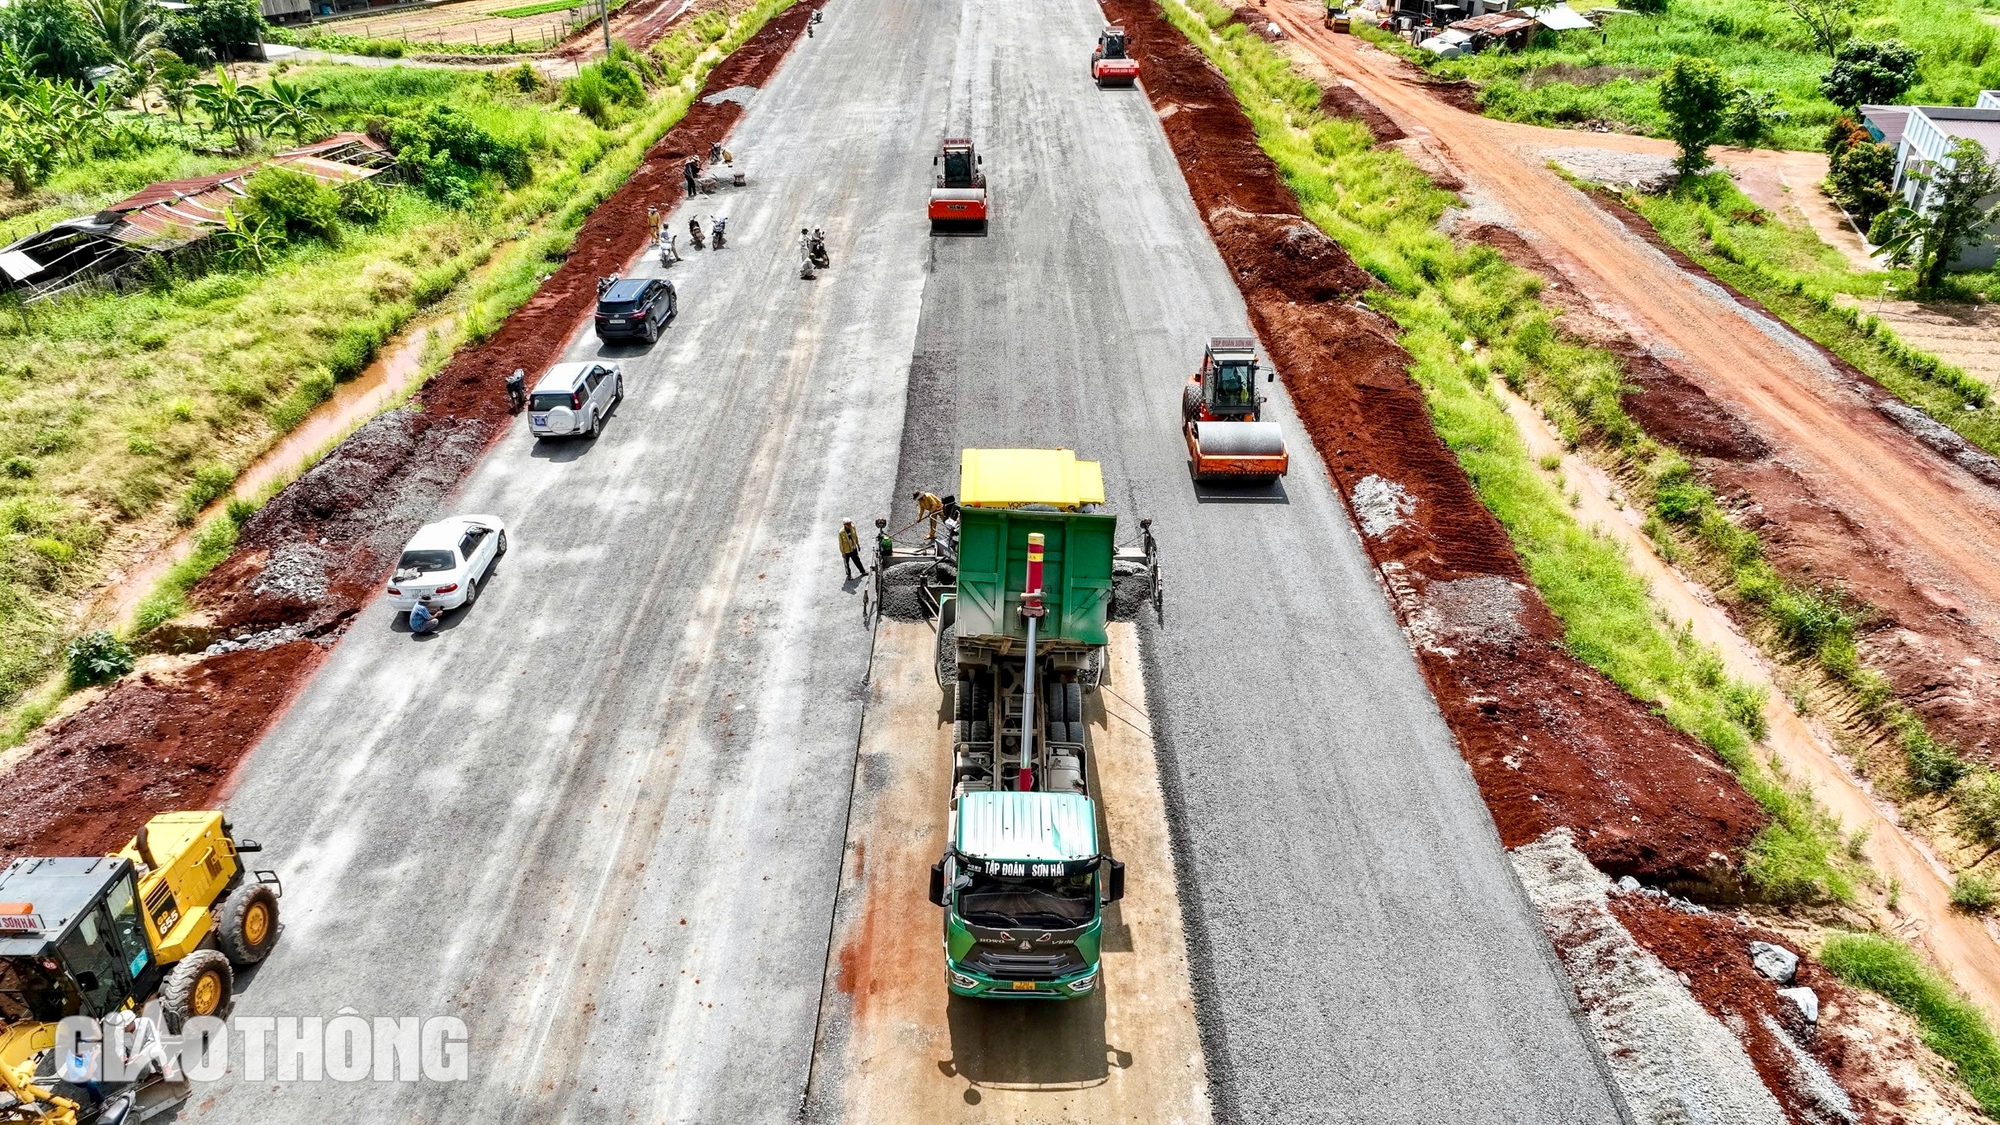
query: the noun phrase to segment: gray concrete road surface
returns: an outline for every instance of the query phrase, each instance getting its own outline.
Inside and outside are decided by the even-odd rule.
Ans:
[[[866,522],[913,482],[952,488],[959,444],[1067,444],[1103,460],[1119,514],[1155,516],[1171,570],[1168,626],[1147,632],[1149,673],[1219,1117],[1266,1120],[1601,1122],[1617,1117],[1493,831],[1328,483],[1301,442],[1297,472],[1265,496],[1203,496],[1186,482],[1174,423],[1179,385],[1208,333],[1243,329],[1245,314],[1140,93],[1095,91],[1084,77],[1100,14],[1088,0],[841,0],[750,106],[732,141],[752,186],[692,205],[730,215],[731,249],[673,267],[682,316],[656,346],[602,349],[587,335],[568,354],[620,358],[631,382],[624,404],[596,440],[537,447],[519,426],[479,465],[453,509],[505,517],[513,549],[477,604],[425,641],[394,628],[386,606],[368,610],[247,766],[230,814],[286,876],[286,934],[240,999],[242,1016],[460,1016],[471,1028],[469,1080],[438,1084],[227,1079],[202,1088],[188,1114],[204,1122],[779,1122],[796,1117],[811,1063],[869,655],[856,590],[842,587],[833,542],[840,517]],[[992,238],[930,240],[922,216],[932,150],[945,131],[969,130],[985,151],[997,207]],[[814,283],[795,278],[798,226],[826,227],[835,267]]]
[[[1270,489],[1198,488],[1189,481],[1178,426],[1180,391],[1210,335],[1248,333],[1246,311],[1190,200],[1160,128],[1141,90],[1096,91],[1085,71],[1103,14],[1090,0],[966,6],[954,103],[985,152],[995,217],[990,238],[937,240],[925,295],[897,492],[955,489],[960,446],[1068,446],[1102,462],[1110,502],[1128,539],[1151,516],[1167,564],[1166,626],[1147,630],[1148,693],[1180,855],[1180,876],[1213,1095],[1220,1120],[1396,1122],[1611,1122],[1620,1116],[1595,1052],[1572,1014],[1570,991],[1508,867],[1489,816],[1420,675],[1358,538],[1278,383],[1265,388],[1293,450],[1292,474]]]
[[[597,439],[535,444],[522,419],[466,482],[454,510],[497,514],[510,523],[511,550],[478,601],[433,638],[413,641],[383,605],[367,610],[253,759],[229,807],[236,825],[266,842],[285,877],[286,933],[238,1008],[245,1015],[462,1016],[471,1027],[470,1081],[462,1084],[243,1083],[219,1088],[198,1120],[225,1122],[778,1122],[796,1113],[813,1040],[869,654],[857,587],[843,587],[834,534],[843,516],[866,522],[889,498],[928,245],[924,203],[956,43],[957,9],[927,0],[861,0],[840,4],[751,102],[731,141],[751,184],[691,204],[703,218],[727,213],[731,246],[663,271],[679,288],[680,316],[656,345],[603,347],[586,330],[566,358],[618,357],[631,387]],[[825,227],[836,268],[810,283],[796,277],[799,226]]]

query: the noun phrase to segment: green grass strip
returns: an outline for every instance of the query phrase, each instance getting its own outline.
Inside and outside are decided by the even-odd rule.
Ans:
[[[505,18],[526,18],[561,11],[569,11],[581,6],[582,0],[546,0],[544,2],[497,10],[492,15]]]
[[[1565,341],[1537,296],[1540,282],[1482,245],[1456,246],[1435,224],[1455,200],[1396,149],[1377,148],[1363,125],[1319,114],[1320,90],[1263,41],[1227,21],[1231,11],[1209,0],[1168,1],[1162,11],[1221,71],[1306,214],[1388,287],[1367,300],[1397,322],[1438,432],[1509,535],[1535,587],[1564,624],[1567,648],[1673,724],[1713,748],[1773,819],[1748,850],[1746,873],[1765,898],[1780,902],[1852,898],[1854,881],[1841,856],[1837,827],[1805,792],[1770,774],[1752,748],[1762,733],[1762,690],[1729,679],[1716,652],[1661,622],[1645,588],[1616,543],[1577,524],[1564,493],[1535,464],[1491,382],[1496,375],[1522,387],[1557,371],[1583,371],[1615,387],[1623,371],[1611,354]]]
[[[1821,953],[1821,962],[1845,983],[1873,991],[1892,1001],[1916,1020],[1924,1043],[1954,1065],[1958,1077],[1989,1116],[2000,1116],[2000,1044],[1982,1011],[1924,964],[1909,947],[1893,939],[1871,934],[1841,934],[1829,939]]]

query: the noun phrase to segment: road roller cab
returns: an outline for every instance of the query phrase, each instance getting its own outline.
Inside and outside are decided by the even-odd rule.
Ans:
[[[1274,479],[1288,472],[1288,454],[1279,424],[1262,420],[1262,406],[1267,399],[1257,391],[1259,368],[1253,337],[1215,337],[1209,341],[1200,370],[1185,385],[1183,395],[1184,435],[1189,452],[1190,470],[1196,480],[1234,479]],[[1266,371],[1265,382],[1273,381],[1276,374]]]
[[[49,1060],[42,1057],[54,1044],[55,1023],[69,1016],[100,1018],[158,997],[170,1032],[177,1032],[190,1016],[226,1016],[231,1004],[235,969],[262,961],[277,939],[279,882],[273,872],[245,870],[238,857],[261,849],[255,842],[235,840],[220,812],[166,813],[152,818],[120,852],[106,857],[19,858],[0,873],[0,1073],[0,1101],[11,1095],[20,1104]]]
[[[945,138],[933,162],[940,169],[930,194],[928,214],[934,233],[953,231],[985,232],[988,218],[987,179],[981,169],[982,160],[968,138]]]

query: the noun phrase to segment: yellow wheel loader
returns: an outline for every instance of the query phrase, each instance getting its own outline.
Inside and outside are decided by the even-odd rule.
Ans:
[[[170,1034],[194,1016],[226,1017],[232,1006],[235,970],[264,960],[278,938],[281,885],[274,872],[246,869],[240,857],[262,850],[254,841],[237,839],[219,811],[193,811],[155,815],[117,854],[86,858],[21,858],[0,872],[0,1124],[87,1125],[99,1119],[137,1121],[128,1098],[119,1109],[56,1077],[63,1060],[54,1059],[58,1021],[75,1015],[99,1019],[158,1000]]]

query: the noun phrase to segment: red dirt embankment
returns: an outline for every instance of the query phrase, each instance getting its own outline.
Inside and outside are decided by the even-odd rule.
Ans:
[[[1358,486],[1396,513],[1363,539],[1394,596],[1430,686],[1509,848],[1559,827],[1572,827],[1582,851],[1601,869],[1653,881],[1713,881],[1767,820],[1714,755],[1564,651],[1562,626],[1533,590],[1507,537],[1433,428],[1393,322],[1348,300],[1372,283],[1339,247],[1306,220],[1220,73],[1146,0],[1104,0],[1107,16],[1133,30],[1144,83],[1201,211],[1323,461],[1352,510]]]
[[[373,599],[397,550],[441,505],[510,420],[502,379],[517,367],[537,373],[555,361],[595,303],[597,278],[622,271],[649,238],[647,207],[669,207],[681,199],[680,160],[725,137],[744,110],[736,101],[699,101],[649,152],[639,170],[587,218],[566,261],[492,338],[458,352],[416,396],[422,410],[395,410],[365,425],[245,523],[235,552],[193,590],[190,599],[214,629],[199,632],[198,644],[253,637],[281,627],[304,639],[210,654],[175,672],[127,677],[93,703],[44,732],[29,757],[6,776],[8,798],[0,811],[0,865],[20,854],[97,854],[121,845],[145,817],[170,809],[212,807],[224,798],[234,769],[284,709],[357,612]],[[822,0],[806,0],[777,17],[710,73],[701,95],[767,82]]]

